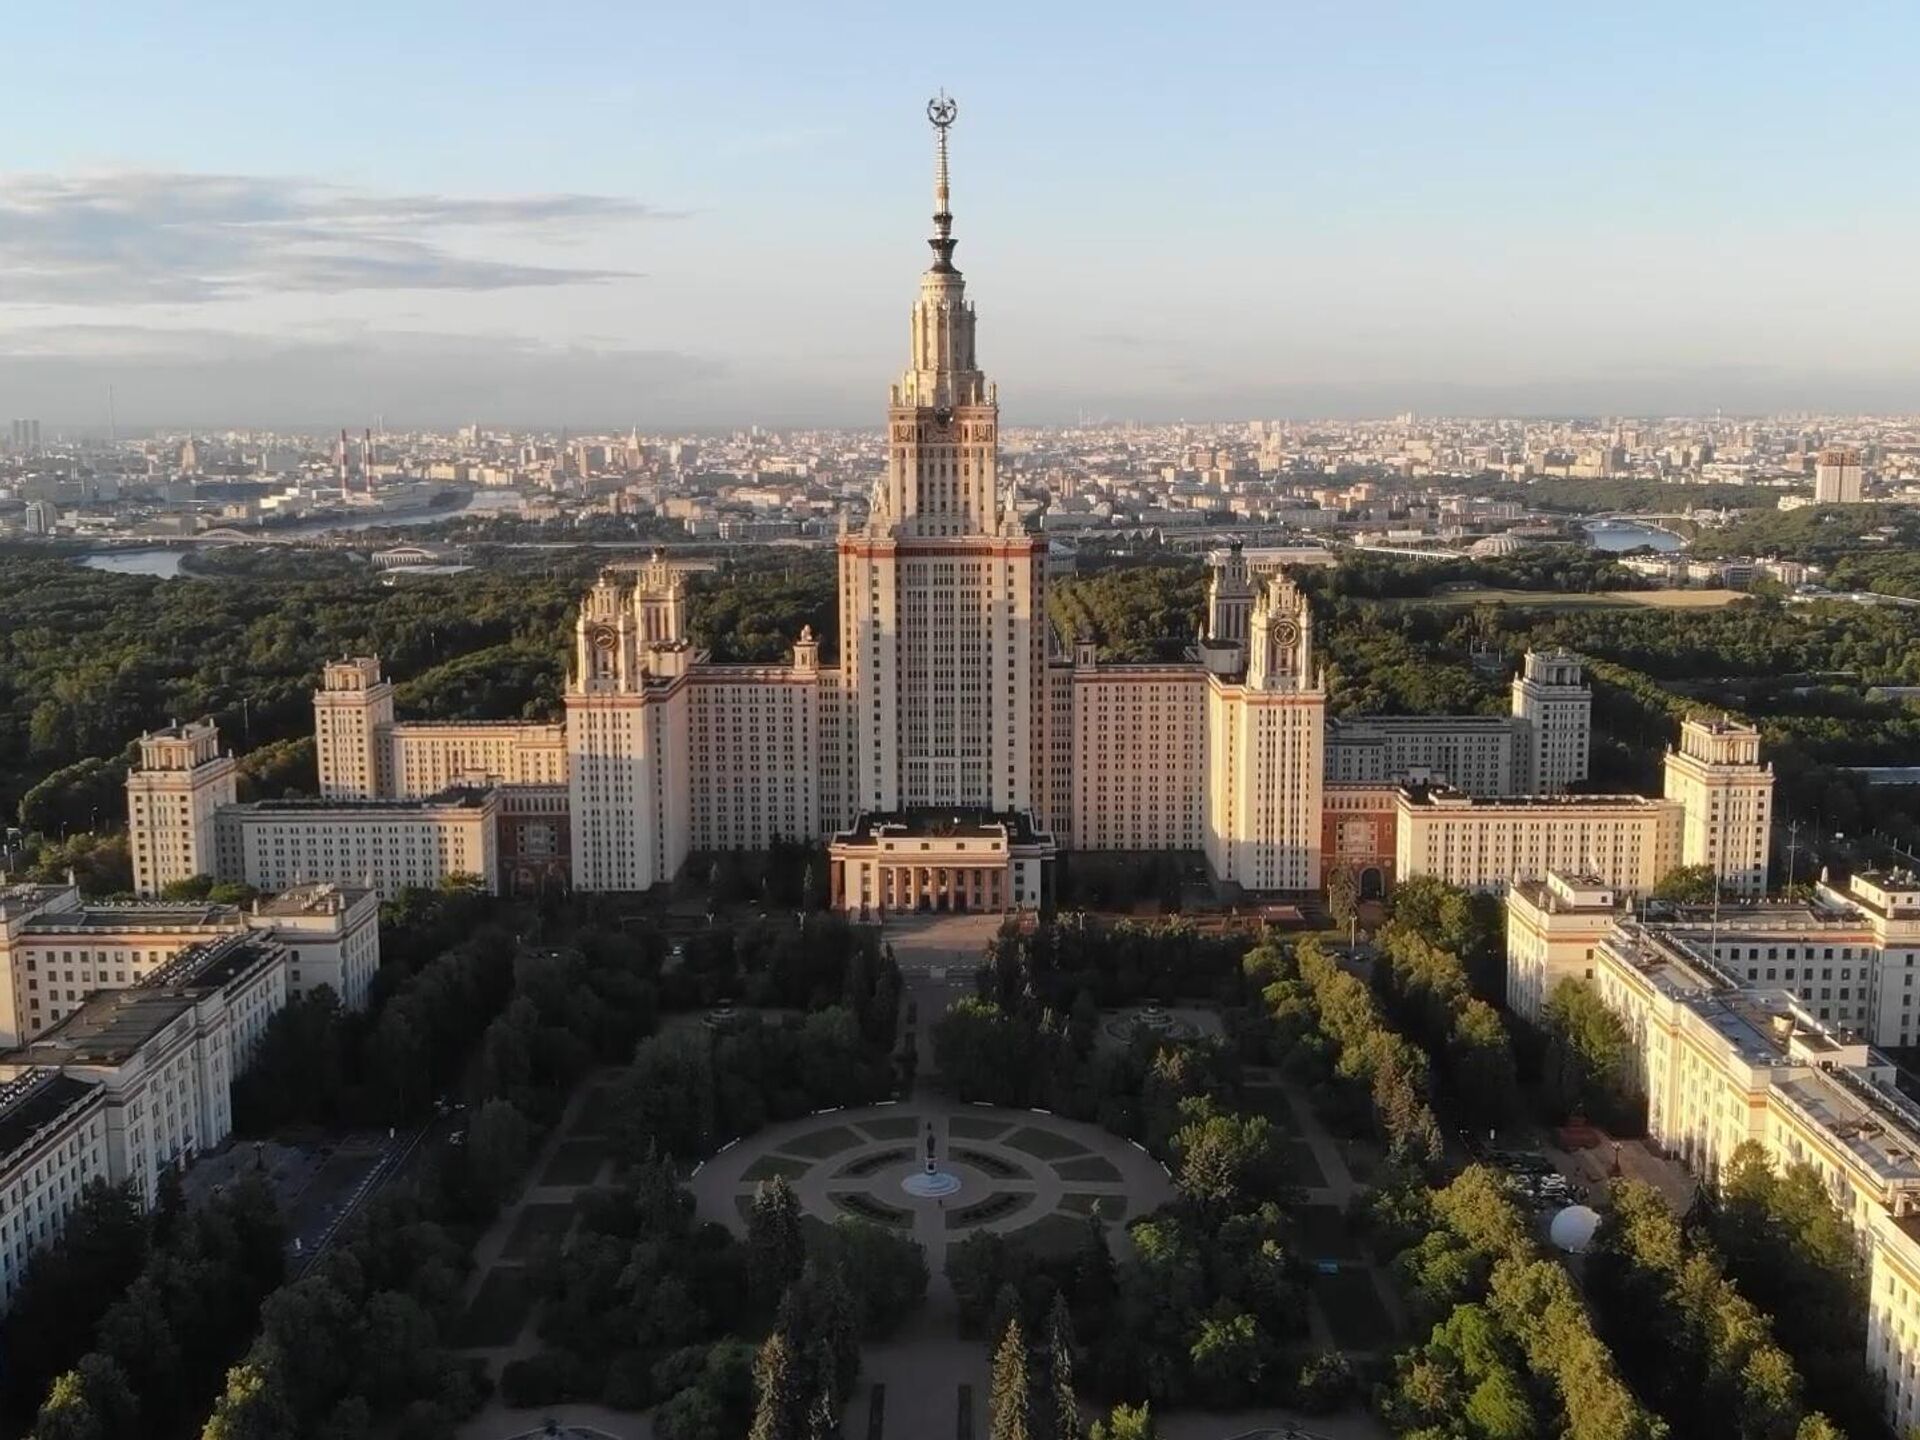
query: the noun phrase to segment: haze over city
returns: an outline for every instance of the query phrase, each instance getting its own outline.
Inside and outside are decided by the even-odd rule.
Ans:
[[[1915,202],[1891,181],[1920,113],[1901,70],[1917,36],[1910,13],[1628,5],[1570,20],[1540,6],[1243,6],[1193,14],[1146,6],[907,8],[405,6],[347,3],[299,17],[108,6],[86,27],[43,7],[13,17],[14,70],[0,102],[0,395],[51,426],[102,426],[111,389],[121,425],[321,425],[377,413],[394,425],[716,426],[866,423],[902,340],[898,299],[925,263],[923,138],[901,121],[942,85],[964,104],[954,181],[955,234],[1015,424],[1289,416],[1906,410],[1920,389],[1920,301],[1902,271]]]

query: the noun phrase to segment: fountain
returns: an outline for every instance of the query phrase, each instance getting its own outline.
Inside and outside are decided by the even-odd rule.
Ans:
[[[902,1189],[916,1198],[943,1198],[953,1194],[961,1188],[960,1177],[937,1168],[935,1131],[930,1121],[926,1133],[926,1154],[924,1170],[910,1174],[902,1182]]]

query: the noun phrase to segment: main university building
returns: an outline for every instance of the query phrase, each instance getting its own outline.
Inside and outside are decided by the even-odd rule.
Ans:
[[[933,256],[910,314],[907,365],[888,393],[888,462],[863,524],[838,537],[839,657],[826,665],[817,638],[803,631],[784,665],[718,665],[689,641],[687,578],[661,559],[608,572],[581,601],[561,723],[415,723],[395,719],[392,686],[371,657],[329,663],[315,697],[320,798],[241,805],[211,724],[180,725],[144,738],[128,792],[136,885],[145,894],[200,872],[274,889],[326,880],[392,891],[465,872],[496,888],[641,892],[674,880],[693,856],[801,840],[827,844],[833,904],[864,917],[906,909],[1027,909],[1045,903],[1054,861],[1064,852],[1199,851],[1225,893],[1312,893],[1333,867],[1352,870],[1367,892],[1414,873],[1493,890],[1572,867],[1641,893],[1678,863],[1710,863],[1736,891],[1765,888],[1771,781],[1752,730],[1722,722],[1690,722],[1668,764],[1665,797],[1568,794],[1587,774],[1591,699],[1574,656],[1529,654],[1505,716],[1380,718],[1330,723],[1308,600],[1285,574],[1256,575],[1236,546],[1215,554],[1206,625],[1178,663],[1105,665],[1089,638],[1054,636],[1046,618],[1046,539],[1027,530],[998,471],[998,395],[977,361],[975,315],[954,262],[944,103],[931,110],[937,129]]]

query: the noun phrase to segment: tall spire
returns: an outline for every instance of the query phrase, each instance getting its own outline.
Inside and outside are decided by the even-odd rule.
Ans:
[[[951,235],[952,214],[950,210],[947,132],[957,117],[957,103],[942,91],[927,104],[927,115],[936,132],[935,215],[936,236],[928,241],[936,256],[932,270],[937,273],[957,273],[951,262],[953,249],[958,242]]]

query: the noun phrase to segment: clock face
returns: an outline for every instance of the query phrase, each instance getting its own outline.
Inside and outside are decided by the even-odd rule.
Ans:
[[[599,624],[590,629],[589,637],[592,644],[603,651],[613,649],[618,641],[618,633],[611,625]]]
[[[1298,640],[1300,632],[1297,624],[1290,620],[1280,622],[1276,629],[1276,637],[1279,644],[1291,648]]]

